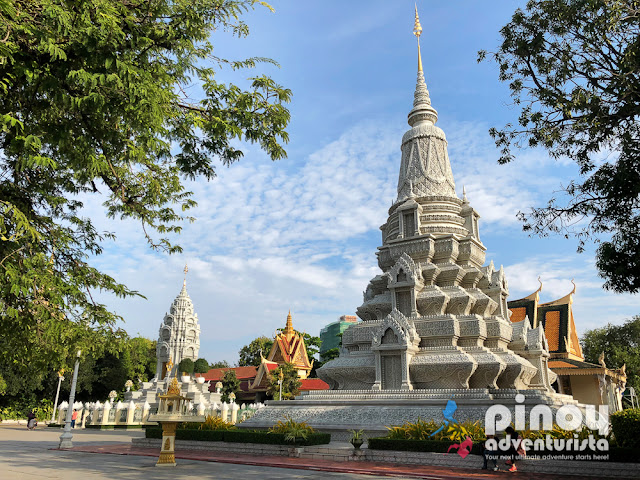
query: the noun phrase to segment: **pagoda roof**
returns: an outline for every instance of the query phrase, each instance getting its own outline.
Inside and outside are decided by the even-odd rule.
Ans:
[[[317,378],[308,378],[301,380],[301,384],[300,391],[321,390],[329,390],[329,385],[321,379]]]
[[[576,292],[576,285],[572,279],[573,289],[568,294],[554,301],[539,304],[539,293],[542,289],[542,281],[538,289],[526,297],[508,302],[508,307],[512,313],[510,319],[513,323],[528,318],[532,327],[536,328],[541,324],[543,325],[552,358],[570,358],[580,361],[584,359],[577,333],[572,306],[573,302],[573,296]]]
[[[252,379],[255,377],[259,367],[253,366],[246,366],[244,367],[231,367],[210,369],[206,374],[200,375],[205,377],[205,381],[221,381],[224,376],[225,372],[229,370],[235,370],[236,376],[239,380],[248,379]]]
[[[604,375],[612,378],[617,381],[626,382],[626,373],[621,369],[610,369],[605,366],[571,358],[564,358],[562,359],[553,359],[548,362],[549,368],[555,373],[559,375]]]

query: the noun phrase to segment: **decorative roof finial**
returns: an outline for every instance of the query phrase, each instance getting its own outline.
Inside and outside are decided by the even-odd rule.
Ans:
[[[292,317],[290,309],[289,311],[286,322],[286,326],[284,331],[285,335],[293,335],[294,331],[292,324]]]
[[[187,263],[185,263],[184,271],[184,275],[183,286],[186,287],[186,276],[189,270],[188,267]]]
[[[417,4],[415,4],[415,19],[413,33],[417,37],[418,51],[418,71],[421,72],[423,71],[421,56],[420,44],[419,39],[423,29],[422,30],[417,9]]]
[[[463,202],[465,203],[469,203],[466,195],[466,188],[463,184]]]
[[[574,283],[574,279],[571,279],[571,283],[573,284],[573,289],[570,294],[575,294],[577,289],[577,286],[575,282]]]
[[[435,124],[437,121],[437,112],[431,105],[429,94],[425,81],[423,71],[419,38],[423,30],[420,23],[416,4],[415,11],[415,20],[413,34],[417,37],[418,45],[418,71],[416,87],[414,94],[413,108],[408,116],[408,123],[413,127],[426,123]]]

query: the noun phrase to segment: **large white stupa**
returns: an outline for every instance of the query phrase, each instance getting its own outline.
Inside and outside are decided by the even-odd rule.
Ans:
[[[384,432],[386,426],[422,419],[443,420],[442,411],[448,400],[455,399],[458,420],[482,420],[487,407],[497,402],[513,408],[517,399],[528,407],[540,403],[555,406],[576,402],[569,396],[556,394],[551,386],[556,377],[548,368],[549,353],[543,327],[531,328],[528,319],[512,323],[507,305],[508,285],[504,270],[485,263],[486,248],[480,240],[478,215],[464,194],[462,200],[457,196],[444,133],[436,124],[438,117],[425,82],[418,42],[418,70],[413,105],[408,115],[409,129],[402,138],[397,198],[389,209],[387,222],[381,226],[382,244],[376,252],[381,273],[371,280],[366,288],[362,305],[356,309],[362,321],[343,332],[341,355],[318,370],[318,376],[330,385],[331,391],[311,392],[294,401],[272,403],[247,422],[247,427],[265,427],[286,415],[324,430],[343,432],[349,427]],[[419,38],[422,29],[416,12],[415,35]]]

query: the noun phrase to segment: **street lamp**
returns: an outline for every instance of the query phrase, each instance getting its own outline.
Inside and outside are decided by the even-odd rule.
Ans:
[[[71,425],[76,386],[77,382],[77,378],[81,353],[81,350],[78,350],[73,374],[68,408],[66,415],[64,431],[60,437],[59,449],[73,448],[72,440]]]
[[[58,371],[58,376],[59,380],[58,382],[57,391],[54,404],[54,408],[51,420],[52,423],[55,422],[56,409],[57,409],[58,402],[61,383],[64,379],[63,372],[64,374],[64,369],[60,369],[62,370]]]
[[[279,399],[281,402],[282,398],[282,387],[284,375],[282,369],[279,374],[279,378],[278,382],[279,386]]]

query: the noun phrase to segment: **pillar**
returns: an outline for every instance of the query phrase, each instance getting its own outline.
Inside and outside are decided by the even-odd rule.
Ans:
[[[112,407],[111,402],[105,402],[104,406],[103,407],[103,413],[102,418],[101,425],[108,425],[109,421],[109,415],[111,408]]]
[[[173,422],[161,422],[163,431],[160,455],[156,464],[157,467],[176,466],[175,457],[175,435],[177,423]]]
[[[135,405],[133,401],[130,401],[128,405],[127,415],[126,422],[127,425],[133,425],[134,423],[135,409]]]
[[[237,422],[237,417],[239,408],[238,404],[236,404],[235,402],[231,404],[231,422],[232,424],[236,424]]]

